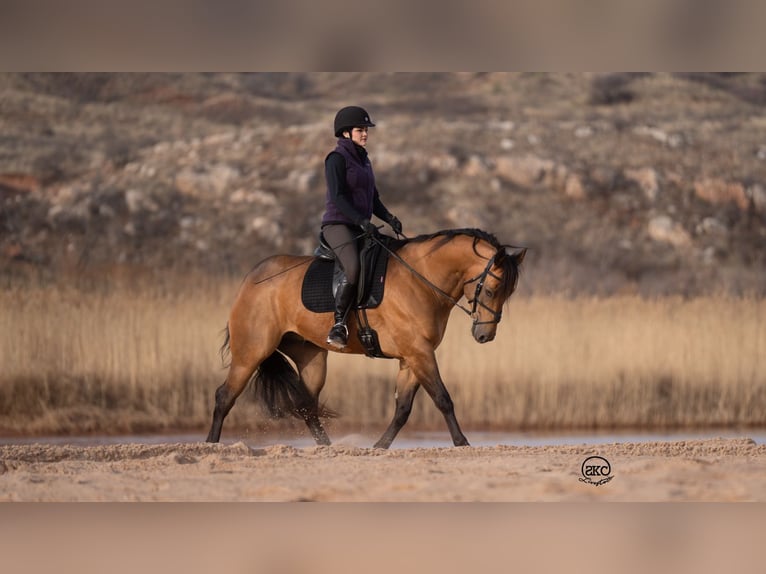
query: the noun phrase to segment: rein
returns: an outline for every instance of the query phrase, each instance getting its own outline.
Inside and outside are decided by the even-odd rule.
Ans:
[[[371,239],[379,245],[407,269],[416,277],[438,294],[445,298],[472,318],[474,325],[489,324],[496,324],[500,322],[503,311],[495,311],[479,300],[479,296],[488,275],[498,280],[501,279],[491,272],[495,259],[494,255],[490,258],[483,272],[463,283],[463,287],[473,282],[477,282],[473,299],[468,300],[468,303],[472,305],[470,309],[462,304],[455,298],[434,284],[410,265],[396,253],[388,248],[385,244],[372,234]],[[493,320],[489,321],[479,321],[473,318],[479,306],[489,311],[493,315]]]

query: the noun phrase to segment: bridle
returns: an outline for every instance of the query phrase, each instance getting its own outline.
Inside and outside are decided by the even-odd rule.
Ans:
[[[437,286],[417,271],[405,261],[395,252],[391,250],[375,236],[371,236],[372,240],[376,242],[393,257],[409,270],[412,274],[422,281],[438,294],[447,299],[454,305],[467,314],[473,321],[473,325],[496,324],[500,322],[502,315],[502,307],[500,311],[495,311],[488,306],[479,299],[485,281],[488,276],[500,281],[502,279],[490,271],[495,261],[496,254],[490,258],[484,270],[476,276],[463,282],[463,289],[472,282],[477,282],[473,298],[467,301],[471,308],[465,306],[452,296]],[[479,306],[489,311],[492,315],[492,320],[488,321],[478,321],[477,311]]]
[[[499,281],[502,279],[490,271],[495,261],[495,254],[489,260],[484,270],[477,276],[464,282],[463,287],[475,281],[477,282],[473,298],[467,301],[472,305],[471,311],[458,304],[458,306],[472,317],[474,325],[493,324],[499,324],[502,317],[502,305],[499,311],[495,311],[487,305],[481,301],[479,297],[483,289],[485,280],[489,276]],[[492,316],[492,320],[488,321],[478,321],[478,317],[475,316],[479,306],[490,312]]]

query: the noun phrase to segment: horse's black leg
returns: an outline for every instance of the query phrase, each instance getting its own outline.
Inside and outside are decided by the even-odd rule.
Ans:
[[[418,377],[422,385],[431,397],[436,406],[443,415],[447,424],[454,446],[469,446],[469,442],[461,430],[455,415],[453,402],[441,378],[435,358],[432,354],[430,360],[418,365],[419,370],[421,368],[425,369]]]
[[[319,445],[329,446],[331,442],[317,415],[315,414],[304,418],[305,421],[316,443]]]
[[[400,370],[397,377],[396,392],[396,405],[393,419],[384,433],[374,446],[376,448],[389,448],[395,437],[408,420],[416,393],[420,386],[417,381],[413,378],[412,373],[403,361],[400,364]]]
[[[449,394],[440,379],[433,387],[424,385],[437,407],[442,413],[446,421],[454,446],[469,446],[469,442],[461,430],[455,415],[453,402]]]
[[[250,367],[231,365],[226,381],[216,390],[215,397],[215,405],[213,415],[212,425],[207,438],[207,442],[219,442],[224,419],[231,409],[255,370],[257,364]]]
[[[319,418],[319,395],[325,383],[326,375],[327,351],[311,343],[291,334],[286,334],[279,345],[279,349],[295,362],[301,382],[307,390],[307,395],[305,404],[300,405],[299,410],[312,436],[318,445],[330,445],[331,442]]]
[[[206,441],[214,443],[219,442],[224,419],[233,406],[234,402],[231,398],[225,383],[216,390],[215,397],[215,404],[212,424]]]

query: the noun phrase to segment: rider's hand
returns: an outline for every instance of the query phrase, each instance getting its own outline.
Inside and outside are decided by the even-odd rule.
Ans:
[[[368,219],[364,219],[360,225],[361,229],[363,230],[366,235],[373,235],[377,233],[377,227],[372,223]]]
[[[394,216],[392,216],[389,222],[389,224],[392,229],[397,235],[401,235],[402,233],[402,225],[398,218]]]

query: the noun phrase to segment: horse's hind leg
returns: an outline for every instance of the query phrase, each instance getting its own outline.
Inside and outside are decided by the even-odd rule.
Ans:
[[[375,443],[374,447],[387,449],[391,444],[398,433],[408,420],[416,393],[420,386],[412,371],[403,359],[400,363],[400,369],[397,376],[395,397],[396,401],[395,412],[391,422],[386,430],[379,440]]]
[[[231,350],[232,358],[226,380],[216,391],[212,424],[206,442],[219,442],[224,419],[229,412],[260,364],[273,353],[277,345],[276,341],[271,342],[272,337],[262,336],[255,338],[250,331],[238,332],[232,329],[231,333],[232,341]]]
[[[232,361],[226,380],[216,391],[215,396],[215,404],[212,424],[207,438],[207,442],[219,442],[224,419],[232,408],[237,398],[241,393],[257,368],[258,362],[254,365],[250,364],[236,364]]]
[[[319,418],[320,412],[318,398],[326,380],[327,364],[327,351],[309,342],[287,334],[279,345],[279,349],[295,362],[299,376],[311,396],[311,402],[300,406],[299,411],[317,444],[330,446],[331,442]]]

